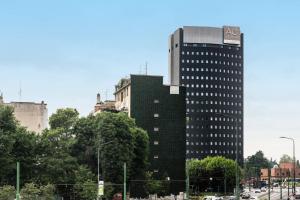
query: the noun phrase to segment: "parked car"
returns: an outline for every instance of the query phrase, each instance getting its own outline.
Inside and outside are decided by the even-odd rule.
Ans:
[[[250,198],[250,194],[249,193],[246,193],[242,194],[241,198],[242,196],[242,199],[249,199]]]
[[[259,189],[255,189],[255,193],[261,193],[261,190]]]
[[[266,192],[267,190],[264,186],[262,189],[261,187],[261,192]]]

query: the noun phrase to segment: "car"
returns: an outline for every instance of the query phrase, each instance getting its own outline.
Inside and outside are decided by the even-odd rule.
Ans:
[[[223,200],[223,197],[211,196],[206,196],[202,199],[205,200]]]
[[[253,192],[257,193],[261,193],[261,190],[259,189],[257,189]]]
[[[261,192],[266,192],[267,190],[267,189],[263,187],[262,189],[261,187]]]
[[[273,187],[279,187],[279,183],[273,183]]]
[[[234,196],[230,196],[226,199],[231,200],[236,200],[236,197]]]
[[[250,198],[250,194],[246,193],[242,194],[241,198],[242,196],[242,199],[249,199]]]
[[[258,198],[254,196],[252,196],[251,195],[250,200],[257,200]]]
[[[296,194],[294,197],[294,199],[300,199],[300,194]]]

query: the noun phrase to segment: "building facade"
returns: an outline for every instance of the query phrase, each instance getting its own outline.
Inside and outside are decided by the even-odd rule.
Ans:
[[[113,100],[109,100],[101,101],[101,97],[99,93],[97,95],[97,101],[95,107],[94,105],[94,109],[93,114],[95,115],[97,114],[105,111],[110,112],[114,112],[115,110],[115,101]]]
[[[270,171],[271,180],[286,179],[293,179],[294,175],[294,163],[280,163],[279,166],[275,165]],[[268,180],[268,170],[270,169],[264,168],[266,169],[261,169],[261,180],[266,181]],[[300,169],[296,164],[295,173],[295,177],[298,179],[300,179]]]
[[[43,100],[41,103],[27,102],[15,102],[5,103],[3,99],[3,96],[1,94],[0,100],[0,104],[13,107],[14,111],[14,115],[17,120],[18,122],[19,120],[20,125],[26,127],[29,131],[33,131],[37,133],[38,134],[42,133],[42,131],[48,127],[48,113],[47,104],[45,104]]]
[[[137,125],[147,131],[149,136],[150,150],[149,160],[150,162],[150,170],[152,171],[156,178],[161,179],[169,177],[171,181],[171,190],[175,193],[184,190],[185,170],[185,150],[185,123],[186,119],[185,112],[185,88],[180,86],[169,86],[163,85],[163,76],[136,75],[132,75],[127,79],[122,79],[116,87],[115,97],[116,103],[116,109],[120,111],[124,111],[128,113],[130,117],[134,118]]]
[[[169,38],[169,76],[171,85],[180,85],[186,87],[186,114],[187,118],[186,131],[186,151],[187,159],[195,158],[200,159],[210,156],[223,156],[232,159],[236,159],[236,149],[238,149],[238,160],[240,164],[243,163],[243,154],[244,150],[243,145],[243,86],[243,35],[238,27],[225,26],[221,28],[209,27],[196,27],[186,26],[176,30]]]

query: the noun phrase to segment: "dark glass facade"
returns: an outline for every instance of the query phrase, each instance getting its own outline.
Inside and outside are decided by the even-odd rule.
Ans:
[[[131,89],[130,98],[131,117],[135,119],[137,125],[146,130],[149,136],[150,150],[149,158],[150,164],[150,170],[153,172],[156,179],[165,180],[168,176],[171,182],[170,191],[173,193],[177,193],[184,190],[185,181],[185,163],[186,157],[185,152],[186,128],[185,124],[186,116],[186,107],[185,96],[186,92],[184,87],[172,86],[163,85],[163,76],[131,75],[130,80]]]
[[[236,143],[238,146],[238,160],[241,165],[243,161],[244,138],[243,135],[243,38],[243,33],[240,37],[240,44],[227,44],[219,42],[223,40],[221,33],[213,38],[217,42],[205,43],[205,38],[211,35],[200,35],[201,43],[195,42],[184,42],[192,39],[184,39],[185,29],[178,29],[175,33],[171,35],[169,45],[169,60],[170,78],[171,84],[178,84],[186,87],[186,114],[187,118],[186,131],[186,153],[187,159],[196,158],[201,159],[210,156],[222,156],[233,159],[236,159]],[[216,28],[215,32],[220,33],[220,28]]]

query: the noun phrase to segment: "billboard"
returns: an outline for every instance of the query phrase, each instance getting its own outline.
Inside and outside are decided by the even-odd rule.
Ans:
[[[223,26],[223,33],[224,43],[227,44],[235,44],[240,45],[241,41],[241,36],[240,38],[241,32],[240,34],[240,29],[239,27],[231,26]]]

